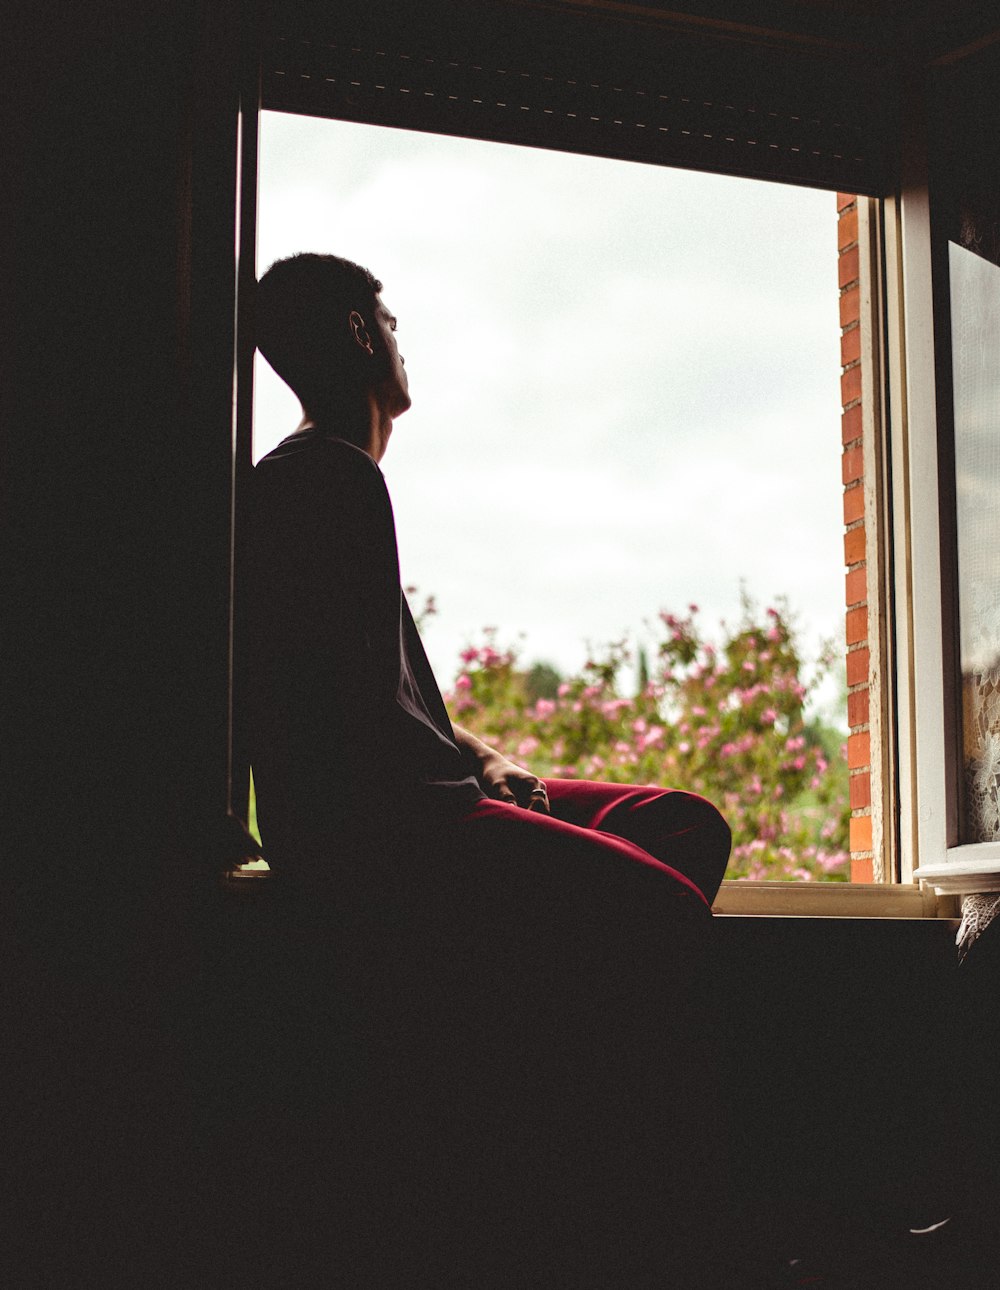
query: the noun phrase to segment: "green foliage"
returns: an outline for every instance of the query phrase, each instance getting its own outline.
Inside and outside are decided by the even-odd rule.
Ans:
[[[659,615],[660,635],[655,663],[641,650],[638,659],[639,692],[629,697],[623,693],[630,652],[626,641],[613,642],[585,664],[581,675],[552,683],[546,664],[520,671],[515,650],[498,648],[495,629],[485,632],[485,644],[462,651],[462,668],[446,701],[456,721],[543,776],[657,784],[699,792],[720,806],[734,832],[734,849],[727,877],[752,880],[770,879],[847,880],[848,782],[841,735],[814,719],[806,722],[803,707],[831,662],[828,656],[808,683],[786,608],[768,608],[763,615],[744,597],[741,622],[715,644],[701,633],[696,605],[683,618],[664,612]]]

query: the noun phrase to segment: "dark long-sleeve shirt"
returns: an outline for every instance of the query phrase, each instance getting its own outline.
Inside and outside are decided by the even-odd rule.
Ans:
[[[460,748],[401,588],[392,507],[382,473],[368,453],[318,429],[291,436],[258,464],[253,476],[249,521],[250,727],[258,816],[265,852],[274,869],[323,866],[329,854],[385,848],[414,822],[424,826],[466,808],[484,795]]]

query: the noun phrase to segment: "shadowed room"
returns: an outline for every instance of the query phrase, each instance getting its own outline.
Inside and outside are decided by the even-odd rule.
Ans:
[[[6,1103],[10,1214],[0,1268],[8,1285],[295,1286],[934,1286],[994,1284],[996,1255],[996,1021],[1000,832],[992,707],[992,446],[996,415],[995,267],[1000,261],[995,84],[1000,35],[992,8],[964,0],[944,12],[915,0],[646,3],[497,0],[349,7],[335,0],[101,3],[83,9],[16,4],[9,21],[2,502],[5,525],[5,971],[14,1073]],[[656,901],[574,900],[539,875],[536,906],[492,901],[457,906],[322,898],[256,866],[247,793],[252,754],[248,588],[259,118],[268,111],[825,189],[831,208],[830,276],[840,268],[843,443],[849,660],[850,883],[725,883],[703,920],[659,922]],[[427,837],[384,853],[399,866],[433,861]]]

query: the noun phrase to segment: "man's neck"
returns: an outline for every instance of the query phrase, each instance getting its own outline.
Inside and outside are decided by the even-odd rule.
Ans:
[[[343,409],[324,408],[320,405],[308,408],[303,405],[303,415],[295,434],[315,429],[328,429],[344,440],[362,449],[376,461],[380,462],[385,453],[392,430],[393,421],[379,405],[374,393],[369,393],[367,407],[362,415],[347,416]]]

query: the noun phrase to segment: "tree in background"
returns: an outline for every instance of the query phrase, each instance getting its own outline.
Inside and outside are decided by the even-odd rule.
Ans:
[[[683,617],[661,612],[655,662],[639,650],[637,692],[624,692],[631,654],[626,641],[613,642],[586,663],[580,676],[563,679],[545,663],[521,671],[515,650],[498,647],[496,630],[487,629],[483,644],[462,651],[462,668],[446,701],[455,720],[540,775],[678,786],[705,795],[722,809],[734,833],[734,847],[727,878],[845,881],[849,878],[848,825],[848,775],[841,733],[817,719],[806,720],[806,702],[832,664],[828,652],[808,681],[786,608],[768,608],[762,616],[744,595],[740,625],[723,629],[717,645],[701,633],[694,604]]]

